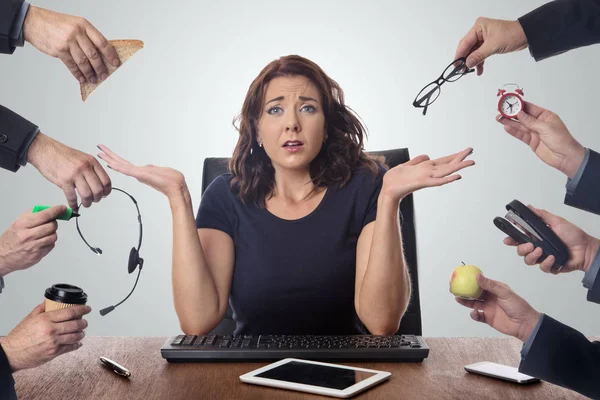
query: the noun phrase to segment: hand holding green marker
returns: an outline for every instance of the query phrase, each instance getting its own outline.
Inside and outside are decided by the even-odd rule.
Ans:
[[[80,216],[81,215],[73,211],[70,207],[67,207],[65,212],[56,219],[60,220],[69,221],[71,218]],[[33,208],[32,213],[36,213],[42,211],[46,209],[51,208],[51,206],[37,205]]]

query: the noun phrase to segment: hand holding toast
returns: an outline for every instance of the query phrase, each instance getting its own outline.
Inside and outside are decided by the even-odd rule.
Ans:
[[[96,83],[108,78],[108,68],[101,55],[114,67],[120,66],[119,56],[113,46],[90,22],[83,18],[59,13],[30,5],[23,27],[24,39],[36,48],[44,53],[61,60],[77,80],[81,83],[89,82]]]

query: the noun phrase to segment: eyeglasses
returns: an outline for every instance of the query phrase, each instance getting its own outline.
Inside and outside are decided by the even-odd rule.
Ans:
[[[416,108],[423,108],[423,115],[426,115],[428,106],[432,104],[438,98],[441,91],[441,85],[445,82],[455,82],[463,76],[476,70],[471,68],[471,69],[466,66],[466,58],[462,57],[454,61],[449,65],[445,69],[440,77],[423,88],[416,97],[412,104]]]

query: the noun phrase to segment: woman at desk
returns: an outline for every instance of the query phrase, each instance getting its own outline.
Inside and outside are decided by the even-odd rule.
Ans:
[[[410,298],[410,277],[404,259],[398,212],[400,201],[415,190],[447,184],[461,178],[456,172],[474,164],[467,158],[470,149],[435,160],[423,155],[388,171],[362,151],[366,129],[344,101],[343,91],[317,64],[298,56],[286,56],[268,64],[250,86],[239,117],[239,138],[229,165],[231,173],[220,176],[205,190],[196,218],[184,176],[174,169],[152,166],[134,166],[102,145],[100,157],[114,170],[133,177],[167,195],[173,215],[173,257],[172,276],[175,307],[183,332],[187,334],[206,334],[222,322],[230,300],[236,323],[235,334],[343,334],[364,333],[363,325],[371,334],[386,335],[396,333]]]

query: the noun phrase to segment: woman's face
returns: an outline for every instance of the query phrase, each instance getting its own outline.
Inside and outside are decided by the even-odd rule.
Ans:
[[[258,142],[262,143],[263,147],[275,168],[294,169],[308,169],[310,164],[317,156],[323,144],[325,136],[325,119],[321,96],[315,85],[308,78],[301,76],[292,76],[290,77],[278,77],[269,82],[266,89],[263,107],[258,125]]]

